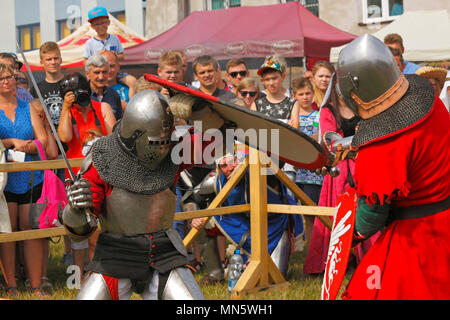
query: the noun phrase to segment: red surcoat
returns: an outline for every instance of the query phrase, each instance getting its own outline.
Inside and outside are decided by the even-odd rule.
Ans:
[[[388,195],[391,207],[408,207],[434,203],[445,199],[450,196],[450,115],[437,97],[430,112],[422,119],[402,131],[360,147],[356,161],[355,175],[358,196],[365,196],[372,200],[376,194],[380,200]],[[431,215],[413,219],[395,220],[389,224],[358,267],[346,290],[343,295],[343,299],[450,299],[450,209]]]

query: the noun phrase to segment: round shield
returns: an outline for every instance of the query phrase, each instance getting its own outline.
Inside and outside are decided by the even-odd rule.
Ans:
[[[224,119],[235,125],[234,134],[237,140],[259,150],[267,152],[270,155],[295,166],[300,168],[311,169],[317,169],[323,167],[327,162],[327,158],[325,150],[314,139],[283,122],[260,113],[235,104],[223,101],[218,98],[176,83],[170,82],[149,74],[145,75],[146,80],[157,83],[176,92],[179,92],[195,96],[206,100],[210,103],[210,107]]]

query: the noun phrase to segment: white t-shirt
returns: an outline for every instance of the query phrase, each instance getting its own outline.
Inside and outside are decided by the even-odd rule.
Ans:
[[[317,134],[319,125],[319,119],[320,113],[315,110],[308,115],[299,115],[299,130],[304,133],[310,136]],[[318,175],[310,171],[305,169],[299,168],[297,172],[296,178],[295,182],[302,184],[307,184],[322,185],[323,179],[323,175]]]
[[[100,51],[105,50],[113,51],[117,54],[123,53],[124,50],[121,44],[119,39],[116,35],[112,34],[108,34],[107,40],[100,40],[94,37],[88,40],[85,44],[85,49],[83,55],[84,59],[94,55]]]

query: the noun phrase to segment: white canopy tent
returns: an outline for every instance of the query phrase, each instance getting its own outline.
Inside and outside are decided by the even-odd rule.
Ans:
[[[394,33],[401,35],[405,49],[403,56],[406,61],[441,61],[450,60],[450,20],[447,10],[436,10],[434,11],[407,11],[397,19],[382,29],[372,34],[374,36],[379,38],[382,42],[387,34]],[[345,46],[331,48],[330,53],[330,62],[337,62],[340,52]]]
[[[57,42],[60,49],[63,62],[62,63],[62,68],[81,67],[84,65],[83,53],[85,44],[88,40],[96,35],[96,32],[90,27],[90,23],[87,22],[78,28],[71,34]],[[147,39],[138,35],[135,31],[124,25],[112,15],[108,15],[111,22],[108,29],[108,33],[116,35],[124,48],[139,44],[147,40]],[[30,66],[31,70],[43,70],[43,67],[40,63],[39,49],[26,52],[24,54]],[[19,54],[19,59],[23,62],[21,57]],[[21,69],[25,71],[25,66]]]

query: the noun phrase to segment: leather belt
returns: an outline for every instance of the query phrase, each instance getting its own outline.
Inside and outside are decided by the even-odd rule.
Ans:
[[[444,199],[444,200],[428,204],[420,205],[416,206],[404,207],[391,208],[390,213],[389,220],[400,220],[418,218],[434,215],[435,214],[441,212],[450,208],[450,196]]]

